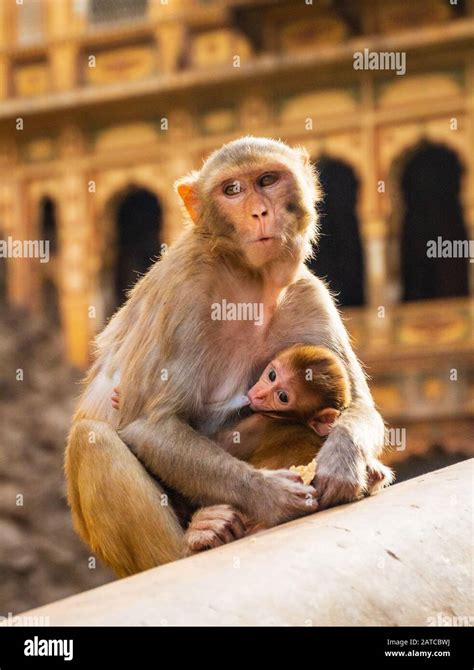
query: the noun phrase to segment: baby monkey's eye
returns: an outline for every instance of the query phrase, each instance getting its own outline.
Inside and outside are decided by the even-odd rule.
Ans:
[[[258,178],[258,183],[260,187],[266,187],[271,185],[275,183],[278,179],[278,175],[275,173],[266,173]]]
[[[225,195],[230,196],[235,195],[241,192],[242,188],[240,182],[236,180],[230,183],[229,183],[223,187],[223,191]]]
[[[268,372],[268,377],[271,382],[274,382],[276,379],[276,373],[274,369],[270,369],[269,374]]]
[[[286,404],[290,401],[286,392],[282,390],[281,390],[277,392],[277,393],[279,400],[284,404]]]

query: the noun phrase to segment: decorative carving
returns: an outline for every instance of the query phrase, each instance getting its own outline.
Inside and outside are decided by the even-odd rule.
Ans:
[[[152,75],[156,69],[156,54],[152,45],[136,45],[101,51],[96,54],[92,50],[91,54],[87,53],[83,54],[84,62],[84,76],[86,81],[91,84],[99,84],[142,79]],[[90,67],[89,60],[91,55],[95,56],[95,66]]]
[[[67,124],[62,127],[59,136],[59,152],[61,157],[74,159],[81,155],[84,151],[86,147],[85,137],[80,127],[74,124]]]
[[[95,140],[95,149],[98,151],[106,151],[144,145],[151,145],[159,141],[159,133],[157,129],[153,124],[144,122],[136,122],[138,123],[121,124],[112,126],[98,133]]]
[[[327,116],[339,113],[349,113],[356,112],[358,107],[358,103],[353,91],[346,89],[325,89],[317,91],[304,93],[284,99],[281,105],[280,112],[280,122],[287,123],[301,122],[303,125],[307,118],[317,118],[320,116]]]
[[[234,57],[239,56],[241,64],[252,55],[252,48],[248,39],[238,31],[228,28],[224,28],[215,30],[204,32],[194,37],[191,48],[191,63],[194,68],[205,68],[217,65],[227,65],[232,66]]]
[[[390,176],[392,181],[395,177],[400,164],[418,144],[424,140],[445,144],[462,157],[460,161],[469,164],[470,160],[468,147],[465,140],[466,136],[461,130],[464,123],[464,114],[458,114],[457,121],[459,130],[454,132],[450,129],[450,117],[439,117],[414,123],[394,124],[381,129],[377,147],[379,164],[382,172],[382,177],[386,179]],[[390,201],[386,200],[384,207],[388,207]]]
[[[423,2],[413,2],[413,0],[392,0],[388,2],[377,3],[378,13],[378,25],[380,32],[388,33],[402,29],[411,29],[428,24],[441,23],[449,20],[451,14],[450,3],[443,0],[423,0]]]
[[[7,168],[18,164],[19,160],[19,145],[11,133],[9,134],[5,134],[0,137],[0,167]]]
[[[456,74],[433,72],[419,75],[407,75],[403,77],[394,77],[382,84],[379,88],[379,94],[377,102],[381,108],[397,106],[426,98],[437,98],[458,95],[462,92],[462,88]]]
[[[361,134],[359,130],[355,130],[350,132],[336,133],[331,134],[321,139],[318,149],[315,153],[311,153],[317,164],[317,160],[322,155],[327,155],[341,160],[349,164],[352,168],[361,182],[362,188],[364,185],[361,178],[361,167],[363,159]]]
[[[421,346],[426,345],[448,345],[468,339],[471,335],[468,320],[455,312],[443,311],[442,313],[429,308],[418,315],[409,314],[403,314],[394,325],[399,343],[403,345]]]
[[[50,89],[50,74],[48,65],[45,61],[26,64],[18,64],[14,69],[14,89],[17,96],[24,97],[38,96],[47,93]]]
[[[230,132],[236,129],[237,121],[234,109],[224,108],[210,111],[201,117],[201,128],[205,134],[217,134]]]
[[[280,46],[282,51],[287,52],[307,50],[314,46],[320,46],[328,44],[336,44],[341,42],[349,36],[349,29],[346,23],[338,16],[335,13],[320,11],[316,17],[310,19],[306,18],[290,22],[288,26],[283,27],[280,36]]]
[[[195,133],[195,123],[194,118],[190,112],[187,109],[182,108],[178,109],[173,109],[169,114],[169,127],[167,133],[168,136],[174,140],[185,140],[191,138]]]
[[[34,162],[48,161],[54,158],[55,152],[55,143],[53,139],[49,137],[39,137],[27,143],[24,148],[24,155],[26,160]]]

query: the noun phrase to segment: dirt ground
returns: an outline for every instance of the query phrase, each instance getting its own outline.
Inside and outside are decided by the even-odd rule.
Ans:
[[[16,613],[99,585],[111,580],[113,575],[97,561],[95,569],[91,563],[90,552],[75,535],[66,501],[63,471],[63,455],[66,437],[76,398],[80,390],[78,374],[64,364],[61,337],[55,328],[10,312],[0,311],[0,424],[2,429],[0,444],[0,616]]]

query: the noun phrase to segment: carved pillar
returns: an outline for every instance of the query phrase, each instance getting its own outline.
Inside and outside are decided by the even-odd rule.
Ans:
[[[34,232],[28,207],[28,201],[27,186],[19,171],[19,148],[17,142],[17,133],[9,124],[9,128],[4,130],[0,138],[0,162],[3,176],[0,180],[0,220],[2,236],[6,239],[10,236],[14,240],[23,240],[34,239]],[[7,288],[7,300],[10,304],[27,309],[31,308],[34,302],[33,298],[32,285],[34,278],[34,269],[33,264],[38,263],[38,258],[13,258],[1,259],[0,262],[6,262]]]
[[[3,233],[4,239],[10,237],[15,241],[32,239],[27,206],[27,190],[24,182],[21,178],[3,183],[0,195],[0,209],[2,213]],[[35,292],[33,288],[34,278],[34,263],[40,263],[37,258],[9,258],[5,259],[7,264],[7,300],[9,304],[29,310],[33,308]]]
[[[378,183],[380,179],[377,162],[376,130],[371,112],[374,105],[373,100],[373,89],[371,80],[367,76],[362,83],[362,91],[364,110],[362,129],[363,154],[365,158],[362,164],[363,174],[361,200],[362,235],[365,251],[366,279],[366,300],[369,306],[374,310],[387,303],[387,293],[386,242],[387,229],[383,216],[382,198],[387,197],[378,191]]]
[[[71,31],[72,12],[69,0],[63,0],[60,2],[49,2],[46,6],[47,10],[47,14],[46,18],[48,39],[52,41],[49,47],[48,52],[51,67],[53,86],[54,90],[61,91],[68,90],[75,87],[77,79],[78,46]],[[69,41],[64,40],[66,30],[69,34]]]
[[[0,4],[0,43],[4,48],[9,46],[12,38],[12,24],[14,17],[13,13],[15,8],[12,4],[12,0],[3,0]],[[0,53],[0,100],[8,97],[9,93],[9,81],[10,59],[9,55],[6,53]]]
[[[74,160],[83,150],[82,136],[78,128],[69,126],[62,130],[60,141],[61,152],[68,162],[68,169],[64,171],[60,186],[60,208],[59,227],[60,257],[59,288],[62,321],[65,335],[68,360],[78,367],[84,367],[88,361],[90,340],[93,333],[93,321],[90,317],[89,311],[92,291],[91,285],[90,258],[89,246],[93,237],[91,210],[89,199],[87,176],[79,164],[75,165]]]
[[[371,347],[375,349],[386,346],[387,333],[390,323],[390,314],[385,314],[389,303],[387,287],[388,282],[387,265],[387,223],[383,215],[383,199],[386,195],[378,191],[378,183],[381,178],[379,173],[377,143],[377,133],[372,112],[375,105],[373,83],[369,76],[365,76],[361,83],[363,105],[362,138],[364,160],[361,167],[362,175],[360,212],[361,232],[365,264],[365,294],[367,306],[367,328],[370,333]]]
[[[178,69],[179,58],[182,51],[185,38],[186,29],[182,22],[176,22],[168,21],[157,25],[154,31],[158,49],[158,68],[160,73],[171,73]]]

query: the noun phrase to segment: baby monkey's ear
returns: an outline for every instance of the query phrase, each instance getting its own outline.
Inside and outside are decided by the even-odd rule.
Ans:
[[[333,408],[324,408],[317,413],[313,418],[308,421],[308,425],[320,436],[324,437],[328,435],[332,427],[332,425],[340,415],[340,411]]]
[[[193,223],[196,223],[199,215],[200,207],[200,200],[197,187],[197,180],[199,173],[195,171],[189,175],[180,179],[175,182],[175,188],[180,197],[187,212]]]

